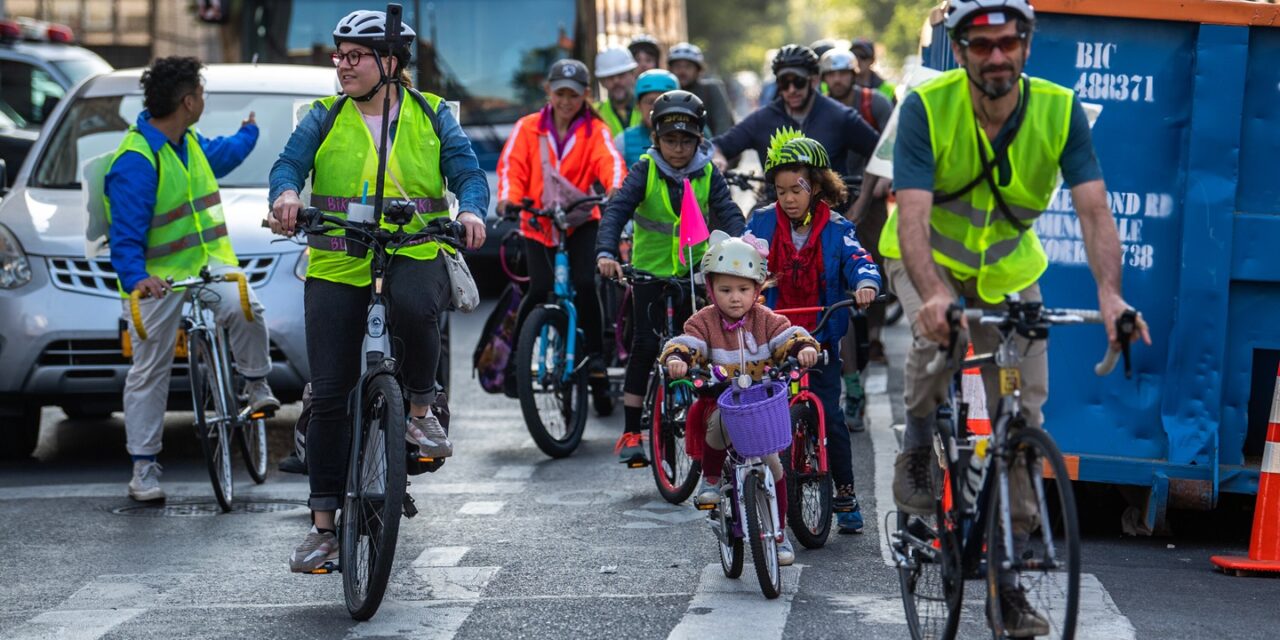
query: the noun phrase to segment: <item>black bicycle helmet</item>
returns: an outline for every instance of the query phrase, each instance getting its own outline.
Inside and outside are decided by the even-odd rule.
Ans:
[[[812,42],[809,48],[820,58],[828,51],[838,48],[840,45],[836,40],[825,38]]]
[[[641,51],[648,53],[656,60],[661,60],[661,49],[657,41],[652,36],[645,34],[639,34],[631,39],[627,47],[633,55]]]
[[[793,44],[787,44],[780,49],[772,61],[772,71],[776,77],[780,70],[787,68],[797,68],[802,69],[811,75],[817,74],[819,70],[819,58],[812,49],[801,45]]]
[[[656,135],[660,136],[670,131],[683,131],[700,137],[706,122],[706,110],[701,99],[692,93],[684,90],[672,90],[664,93],[655,101],[651,115]]]

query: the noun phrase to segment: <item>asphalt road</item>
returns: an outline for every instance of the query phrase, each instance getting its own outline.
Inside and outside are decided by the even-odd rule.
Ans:
[[[765,601],[749,569],[740,581],[723,578],[705,519],[690,507],[662,503],[648,470],[630,471],[615,463],[612,448],[622,417],[591,418],[582,448],[570,458],[553,462],[533,447],[515,400],[484,394],[470,377],[469,355],[488,308],[454,319],[453,432],[457,456],[438,472],[411,479],[421,514],[402,525],[392,585],[382,609],[371,622],[355,624],[345,612],[340,577],[292,575],[286,558],[308,528],[305,478],[275,473],[260,487],[239,472],[240,508],[232,514],[217,514],[188,415],[174,413],[165,431],[164,485],[170,496],[167,509],[139,509],[125,497],[129,468],[121,419],[74,423],[52,408],[46,414],[37,459],[0,468],[0,637],[7,638],[784,638],[907,638],[895,571],[886,564],[880,531],[896,442],[890,429],[901,379],[874,367],[870,384],[876,393],[872,429],[853,437],[860,500],[869,525],[864,535],[832,536],[824,550],[798,552],[797,565],[785,571],[786,593],[779,600]],[[1207,561],[1212,553],[1243,553],[1249,537],[1249,500],[1209,513],[1176,514],[1171,538],[1129,538],[1119,534],[1121,501],[1111,491],[1083,492],[1085,597],[1080,638],[1275,638],[1280,581],[1217,575]],[[989,637],[981,623],[982,599],[974,584],[967,595],[963,638]],[[296,405],[273,420],[273,458],[283,455]],[[899,360],[908,338],[901,326],[888,334],[889,358]]]

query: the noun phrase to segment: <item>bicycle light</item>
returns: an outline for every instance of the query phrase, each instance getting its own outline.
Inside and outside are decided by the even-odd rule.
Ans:
[[[389,200],[384,207],[383,217],[384,221],[396,226],[405,226],[411,222],[417,212],[415,204],[411,201],[405,200]]]

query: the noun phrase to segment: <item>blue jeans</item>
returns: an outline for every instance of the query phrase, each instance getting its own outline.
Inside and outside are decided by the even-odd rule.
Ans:
[[[809,387],[822,403],[826,426],[828,463],[835,487],[854,484],[852,461],[851,439],[840,404],[842,392],[842,365],[840,357],[840,340],[836,339],[822,346],[828,351],[828,364],[810,369],[809,378]]]

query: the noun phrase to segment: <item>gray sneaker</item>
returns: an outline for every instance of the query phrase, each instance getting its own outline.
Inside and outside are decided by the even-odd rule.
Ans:
[[[308,533],[304,540],[294,551],[290,558],[290,571],[298,573],[309,573],[322,567],[328,562],[337,562],[339,558],[339,545],[336,536],[332,533],[318,531],[313,527]]]
[[[795,560],[795,553],[793,545],[788,536],[784,533],[782,542],[777,545],[777,554],[779,566],[791,566]]]
[[[927,516],[934,512],[935,504],[932,467],[934,463],[932,450],[928,447],[905,450],[897,456],[894,465],[894,479],[892,487],[895,502],[900,510],[913,515]]]
[[[695,493],[695,506],[715,505],[719,505],[722,499],[722,496],[719,482],[713,483],[709,482],[705,476],[700,479],[700,484]]]
[[[245,394],[248,400],[249,413],[255,413],[265,411],[273,411],[278,410],[281,406],[279,400],[275,398],[268,384],[265,379],[249,380],[245,386]]]
[[[1001,589],[999,596],[1005,634],[1011,638],[1029,638],[1048,635],[1050,630],[1049,622],[1031,606],[1021,588]]]
[[[128,496],[134,500],[142,502],[163,501],[166,496],[159,483],[163,471],[160,464],[152,461],[140,460],[134,462],[132,478],[128,486]]]
[[[442,425],[429,408],[427,414],[420,418],[415,417],[410,419],[406,426],[406,440],[413,444],[417,444],[423,456],[434,458],[447,458],[453,454],[453,447]]]

